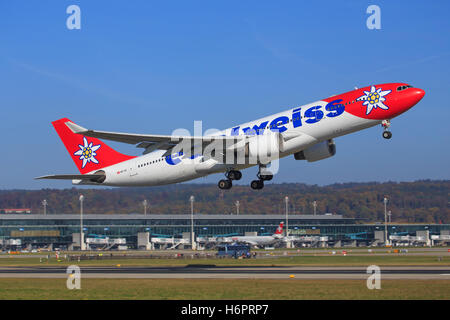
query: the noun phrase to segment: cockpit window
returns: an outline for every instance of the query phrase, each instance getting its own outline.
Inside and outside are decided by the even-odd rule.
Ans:
[[[397,91],[401,91],[406,89],[408,88],[412,88],[412,86],[410,85],[405,85],[397,87]]]

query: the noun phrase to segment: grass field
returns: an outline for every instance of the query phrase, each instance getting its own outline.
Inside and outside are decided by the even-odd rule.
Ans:
[[[405,266],[420,265],[450,266],[450,255],[440,256],[413,255],[393,254],[385,255],[350,255],[344,256],[340,255],[316,256],[313,255],[272,257],[253,259],[219,259],[215,258],[203,259],[133,259],[129,258],[125,259],[101,260],[93,260],[69,261],[61,260],[59,263],[54,257],[48,261],[40,262],[39,258],[32,257],[22,258],[11,256],[0,259],[0,266],[49,266],[60,265],[64,266],[74,264],[82,266],[115,266],[119,264],[122,266],[181,266],[191,264],[211,264],[219,266],[235,265],[268,266],[365,266],[373,264],[381,266],[390,266],[401,265]]]
[[[284,280],[220,280],[162,279],[81,279],[81,290],[67,290],[65,279],[0,279],[0,299],[92,299],[165,299],[169,300],[188,299],[261,299],[265,300],[320,299],[425,299],[450,299],[450,280],[423,281],[419,280],[382,280],[380,290],[371,290],[367,289],[365,280],[298,280],[294,279]]]
[[[450,280],[382,280],[381,290],[371,290],[367,289],[365,280],[313,280],[285,279],[281,280],[225,279],[97,279],[88,278],[81,280],[81,290],[67,290],[66,279],[26,279],[4,278],[0,280],[0,299],[84,299],[88,300],[97,299],[202,299],[259,299],[263,300],[322,299],[450,299]],[[57,260],[53,257],[40,263],[40,258],[32,255],[20,257],[12,255],[0,258],[0,267],[11,266],[66,266],[75,264],[81,266],[183,266],[191,264],[204,264],[222,266],[233,265],[242,266],[366,266],[374,264],[381,266],[450,266],[450,254],[443,252],[422,255],[385,253],[360,255],[350,252],[345,257],[341,254],[315,254],[306,251],[302,255],[266,256],[255,259],[218,259],[214,257],[190,259],[147,258],[143,259],[115,257],[114,259],[73,261]]]

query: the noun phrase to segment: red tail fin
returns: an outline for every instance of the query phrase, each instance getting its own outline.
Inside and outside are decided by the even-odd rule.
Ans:
[[[281,222],[280,223],[275,232],[275,235],[279,235],[283,234],[283,229],[284,223],[283,221]]]
[[[134,158],[135,157],[122,154],[116,151],[98,139],[90,137],[86,137],[80,134],[73,133],[71,129],[66,124],[66,122],[73,122],[66,118],[62,118],[53,122],[52,123],[56,131],[79,170],[82,175],[121,162]]]

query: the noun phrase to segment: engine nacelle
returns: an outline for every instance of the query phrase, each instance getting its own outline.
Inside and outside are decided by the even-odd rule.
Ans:
[[[335,155],[336,151],[336,147],[333,139],[329,139],[331,140],[324,141],[316,144],[302,151],[295,153],[294,156],[296,160],[307,160],[308,162],[312,162],[328,158]]]
[[[276,158],[277,158],[280,152],[280,142],[282,138],[279,133],[269,133],[271,134],[257,135],[249,139],[246,150],[246,155],[251,160],[250,163],[267,163]]]

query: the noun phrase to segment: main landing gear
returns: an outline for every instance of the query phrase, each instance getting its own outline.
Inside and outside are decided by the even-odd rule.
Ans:
[[[272,180],[273,176],[274,175],[270,172],[266,170],[265,166],[260,166],[258,174],[257,173],[258,180],[253,180],[250,185],[252,189],[257,190],[259,190],[263,188],[264,186],[264,181],[268,181]]]
[[[239,180],[242,178],[242,174],[240,171],[236,170],[230,170],[226,172],[225,175],[228,178],[219,181],[218,186],[220,189],[227,190],[231,188],[232,186],[232,180]]]
[[[383,120],[382,122],[382,126],[384,129],[383,133],[382,134],[383,138],[387,139],[391,139],[392,135],[392,134],[388,129],[390,126],[390,121],[388,120]]]
[[[258,180],[253,180],[250,185],[252,189],[257,190],[261,190],[264,186],[264,181],[269,181],[273,179],[273,175],[270,171],[266,170],[266,167],[261,165],[257,174]],[[240,180],[242,177],[242,173],[237,170],[230,170],[225,173],[227,179],[223,179],[218,182],[218,187],[223,190],[231,189],[233,180]]]

